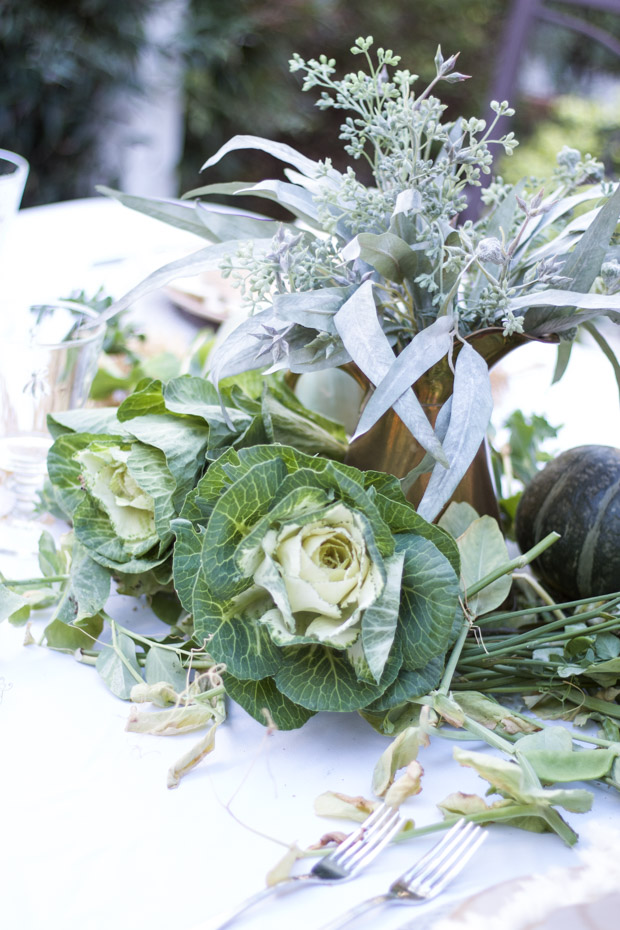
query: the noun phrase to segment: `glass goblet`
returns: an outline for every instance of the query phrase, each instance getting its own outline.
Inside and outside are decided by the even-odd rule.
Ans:
[[[6,308],[0,328],[0,467],[6,474],[4,515],[0,521],[0,551],[15,554],[36,553],[41,529],[35,513],[38,497],[46,476],[46,456],[52,440],[48,432],[46,420],[48,414],[83,406],[88,397],[107,327],[89,307],[73,302],[58,302],[30,308],[27,315],[15,314],[11,328],[6,321]]]

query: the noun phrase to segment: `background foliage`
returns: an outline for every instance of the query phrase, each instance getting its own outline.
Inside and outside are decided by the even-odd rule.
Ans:
[[[145,15],[155,5],[155,0],[3,0],[0,9],[0,147],[19,152],[29,160],[31,167],[23,206],[92,195],[102,169],[98,164],[98,141],[106,120],[115,118],[111,111],[115,92],[125,93],[136,90],[136,66],[139,51],[145,41],[143,25]]]
[[[338,116],[317,111],[312,95],[299,94],[299,80],[288,72],[288,60],[293,50],[308,58],[324,52],[347,68],[352,65],[348,50],[356,35],[373,34],[377,45],[393,48],[424,80],[433,75],[433,56],[439,42],[445,54],[460,51],[459,70],[472,74],[470,82],[445,87],[443,95],[450,109],[468,115],[484,115],[493,69],[499,57],[503,22],[512,5],[506,0],[416,0],[413,4],[397,0],[360,0],[355,4],[342,0],[189,0],[185,32],[168,44],[182,55],[186,66],[184,155],[179,170],[179,192],[197,186],[201,164],[229,137],[241,131],[290,142],[313,158],[333,153],[337,168],[342,155],[336,141]],[[144,17],[161,5],[154,0],[3,0],[0,21],[0,147],[18,150],[30,160],[31,170],[24,205],[92,195],[96,182],[118,187],[114,161],[103,163],[98,142],[111,123],[122,118],[118,102],[140,90],[136,68],[140,51],[145,45]],[[619,72],[619,63],[610,51],[574,32],[539,22],[527,42],[531,54],[542,53],[556,87],[573,91],[599,72]],[[271,171],[271,159],[233,155],[209,173],[212,181],[242,178],[257,180]],[[550,114],[549,100],[518,107],[517,137],[523,139],[532,126]],[[618,15],[577,5],[570,12],[586,17],[594,25],[617,35]],[[566,12],[566,3],[548,4]],[[617,158],[617,135],[610,164]]]

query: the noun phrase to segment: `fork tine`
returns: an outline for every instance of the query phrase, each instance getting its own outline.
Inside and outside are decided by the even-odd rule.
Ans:
[[[426,870],[429,863],[434,864],[448,854],[452,848],[454,843],[457,842],[462,832],[468,828],[468,824],[464,818],[460,818],[449,830],[438,843],[429,850],[407,871],[396,881],[402,884],[407,884],[416,879]]]
[[[370,862],[379,854],[402,827],[403,821],[396,809],[392,809],[390,813],[381,823],[371,837],[357,846],[345,852],[344,861],[351,874],[355,873]]]
[[[376,843],[384,837],[387,830],[388,834],[395,824],[401,826],[401,819],[397,809],[388,806],[383,804],[375,813],[372,818],[368,818],[357,831],[340,844],[332,855],[331,860],[341,865],[348,864],[360,854],[366,850],[373,849]]]
[[[446,863],[443,867],[442,873],[432,881],[431,896],[434,896],[442,891],[445,886],[461,871],[469,860],[484,841],[488,834],[479,828],[475,832],[471,833],[462,847],[457,850],[455,856],[451,857],[451,864]]]
[[[459,821],[449,832],[441,843],[432,849],[413,868],[398,879],[393,886],[396,891],[397,887],[408,889],[425,898],[439,893],[445,886],[464,866],[487,835],[480,827],[470,822]]]
[[[376,824],[382,820],[393,808],[388,808],[386,804],[381,804],[374,812],[367,817],[357,830],[350,834],[336,849],[330,856],[331,859],[337,859],[354,844],[358,843],[365,838],[367,834],[375,828]]]

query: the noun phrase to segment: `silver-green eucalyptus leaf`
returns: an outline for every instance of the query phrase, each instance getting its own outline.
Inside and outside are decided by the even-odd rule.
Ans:
[[[204,239],[212,241],[221,241],[217,238],[213,238],[208,229],[198,216],[196,204],[179,201],[172,201],[127,194],[101,185],[97,187],[98,192],[116,200],[124,206],[172,226],[194,234]]]
[[[420,377],[442,359],[449,354],[452,348],[454,320],[448,316],[442,316],[416,335],[413,339],[393,361],[390,368],[376,388],[366,405],[359,420],[354,439],[360,436],[373,426],[385,412],[395,405],[400,397],[406,394]]]
[[[529,335],[543,335],[567,331],[584,322],[604,315],[616,323],[620,323],[620,294],[605,295],[556,289],[549,289],[511,298],[507,309],[518,315],[525,309],[524,328]]]
[[[353,261],[359,258],[377,271],[386,279],[396,282],[401,282],[405,279],[414,278],[418,271],[418,256],[411,246],[400,237],[390,232],[386,232],[381,234],[361,233],[348,243],[342,251],[342,256],[345,261]]]
[[[257,150],[262,151],[292,166],[308,177],[313,178],[321,176],[323,172],[320,165],[298,152],[288,145],[252,135],[237,135],[229,140],[205,162],[200,170],[204,170],[219,162],[225,155],[232,151],[245,150]],[[328,176],[339,176],[333,167],[327,172]]]
[[[178,278],[191,276],[215,269],[219,269],[224,259],[235,257],[244,243],[248,241],[241,239],[211,245],[187,256],[169,263],[154,272],[119,299],[106,311],[109,316],[122,312],[146,295]],[[266,254],[272,247],[272,238],[249,240],[253,241],[254,254]]]
[[[449,462],[449,468],[445,468],[439,461],[435,466],[417,512],[429,522],[435,519],[449,500],[474,458],[485,437],[493,406],[488,369],[485,361],[472,347],[464,343],[456,359],[451,417],[443,444],[443,448]]]
[[[259,182],[239,191],[239,195],[254,196],[271,200],[279,204],[304,223],[314,229],[323,229],[318,208],[311,193],[298,185],[275,179]]]
[[[355,362],[372,383],[378,386],[388,374],[396,359],[379,321],[371,282],[367,281],[348,299],[335,316],[334,322],[345,347]],[[447,465],[446,455],[413,391],[410,389],[399,397],[393,407],[420,445],[434,456],[437,461],[442,461]]]
[[[336,313],[353,292],[354,288],[350,287],[330,287],[315,291],[294,292],[274,295],[273,306],[276,316],[280,319],[322,332],[326,332],[336,336],[337,332],[333,319]]]
[[[209,238],[214,242],[224,242],[230,240],[262,239],[274,236],[282,226],[293,230],[293,227],[270,218],[251,213],[198,203],[195,208],[198,220],[202,223]]]

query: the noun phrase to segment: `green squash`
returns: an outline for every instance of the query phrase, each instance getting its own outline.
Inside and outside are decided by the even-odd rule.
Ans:
[[[531,564],[534,572],[551,591],[572,600],[620,591],[620,449],[599,445],[588,445],[573,448],[561,454],[533,478],[521,497],[515,519],[516,539],[522,551],[526,551],[552,531],[560,533],[562,537]]]

